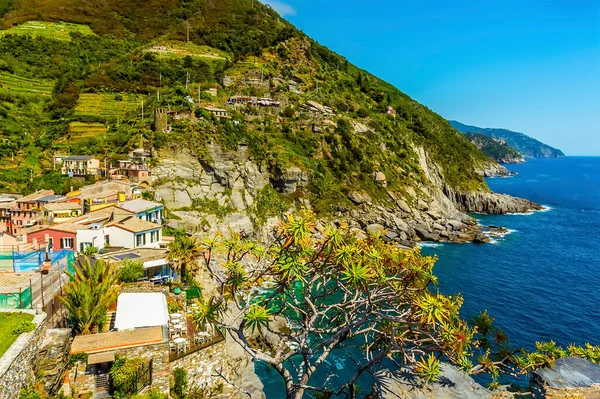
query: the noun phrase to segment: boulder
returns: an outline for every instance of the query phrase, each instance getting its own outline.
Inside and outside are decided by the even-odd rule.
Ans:
[[[396,202],[396,204],[400,209],[401,210],[406,213],[412,213],[412,211],[410,207],[407,203],[407,202],[402,199],[397,199]]]
[[[548,367],[544,367],[533,372],[533,382],[539,385],[546,386],[552,388],[586,388],[590,387],[594,384],[600,384],[600,364],[596,364],[584,359],[575,357],[566,357],[555,360],[553,368]]]
[[[357,205],[360,205],[369,201],[370,197],[368,200],[367,196],[356,191],[352,191],[348,193],[348,197],[351,201]]]
[[[417,203],[417,208],[422,211],[426,211],[428,209],[428,205],[427,204],[424,200],[420,199],[419,199]]]
[[[399,236],[396,232],[392,231],[387,231],[385,235],[388,239],[393,240],[397,239]]]
[[[437,223],[434,223],[432,226],[434,230],[442,231],[446,230],[445,227]]]
[[[380,224],[374,223],[370,224],[366,227],[366,231],[369,235],[374,236],[381,236],[385,230],[384,226]]]
[[[416,227],[415,230],[416,235],[423,241],[439,241],[440,237],[439,234],[430,232],[430,231],[420,228]]]
[[[402,369],[397,372],[392,372],[388,370],[383,370],[375,374],[374,397],[385,399],[429,399],[433,398],[456,399],[492,399],[492,393],[488,390],[474,381],[473,379],[464,372],[453,366],[445,363],[440,364],[440,375],[437,380],[431,383],[424,383],[408,369]]]
[[[385,174],[383,172],[379,171],[378,171],[374,173],[374,181],[377,183],[385,185],[387,183]]]
[[[450,220],[446,223],[451,226],[453,230],[458,231],[465,227],[465,226],[461,221],[457,220]]]
[[[473,243],[488,243],[490,242],[490,238],[486,235],[482,233],[477,233],[473,239]]]
[[[230,200],[230,204],[234,209],[238,210],[242,210],[246,208],[246,205],[244,201],[243,194],[243,193],[237,190],[231,193]]]

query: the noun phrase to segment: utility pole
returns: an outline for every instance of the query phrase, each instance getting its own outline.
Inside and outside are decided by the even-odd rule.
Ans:
[[[160,102],[160,91],[157,91],[157,102]]]
[[[200,104],[201,100],[201,91],[200,84],[198,84],[198,104]]]
[[[189,72],[186,72],[186,90],[188,89],[189,79]]]
[[[318,80],[319,79],[316,79],[316,91],[317,95],[319,91]]]
[[[190,26],[188,21],[187,20],[183,23],[185,24],[186,32],[186,42],[189,43],[189,30]]]
[[[160,72],[159,75],[159,87],[162,87],[162,72]]]
[[[144,117],[144,102],[142,99],[141,110],[141,118],[143,121]]]

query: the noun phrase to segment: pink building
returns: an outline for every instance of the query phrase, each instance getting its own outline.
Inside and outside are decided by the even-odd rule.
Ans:
[[[16,200],[16,206],[10,210],[11,222],[11,233],[16,236],[22,235],[25,229],[29,228],[37,224],[38,215],[41,210],[41,199],[44,197],[54,195],[54,190],[40,190],[34,193]]]

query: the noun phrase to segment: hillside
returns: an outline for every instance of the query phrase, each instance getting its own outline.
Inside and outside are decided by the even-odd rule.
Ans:
[[[525,161],[522,155],[516,150],[507,144],[503,140],[490,138],[491,137],[475,133],[465,133],[465,137],[474,145],[479,149],[487,156],[495,160],[500,163],[508,164],[513,163],[521,163]]]
[[[53,154],[95,155],[109,166],[140,145],[153,150],[152,186],[168,207],[171,224],[191,230],[209,230],[221,225],[250,230],[291,207],[310,206],[323,216],[347,212],[364,203],[379,204],[379,215],[362,215],[387,226],[395,212],[411,223],[403,238],[426,239],[416,232],[433,232],[434,225],[443,227],[427,239],[460,239],[447,222],[454,220],[470,221],[461,211],[502,213],[524,210],[534,205],[491,194],[482,176],[501,167],[475,148],[443,118],[385,82],[363,70],[303,34],[268,7],[251,0],[146,1],[143,7],[132,1],[78,2],[71,0],[15,0],[0,9],[3,32],[0,39],[0,189],[28,192],[45,186],[60,193],[86,182],[69,179],[52,170]],[[250,103],[228,104],[229,97],[268,98],[272,106]],[[155,109],[169,110],[168,127],[158,128],[153,117]],[[225,108],[225,119],[211,114],[213,108]],[[393,226],[405,226],[394,219]]]
[[[565,157],[564,153],[560,150],[552,147],[522,133],[510,131],[511,130],[496,128],[484,128],[463,124],[457,121],[449,121],[453,127],[462,133],[475,133],[484,135],[496,139],[503,139],[507,144],[515,149],[526,158],[554,158]]]

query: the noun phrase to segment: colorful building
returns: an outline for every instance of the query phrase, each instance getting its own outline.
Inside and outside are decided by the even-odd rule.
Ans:
[[[54,190],[40,190],[34,193],[16,200],[16,207],[10,210],[11,222],[11,234],[18,236],[23,234],[24,231],[36,225],[39,212],[41,211],[41,206],[40,199],[49,196],[54,195]]]
[[[100,170],[100,161],[92,156],[85,156],[74,155],[62,157],[62,165],[61,172],[63,175],[67,175],[71,177],[84,177],[90,175],[94,176],[98,174]]]
[[[134,213],[137,218],[143,220],[154,223],[162,224],[163,218],[164,205],[163,204],[143,199],[134,199],[136,200],[127,201],[121,204],[120,207]]]
[[[82,207],[79,203],[75,202],[59,202],[55,203],[51,203],[42,205],[42,219],[50,223],[61,223],[66,222],[81,215],[82,213]]]

